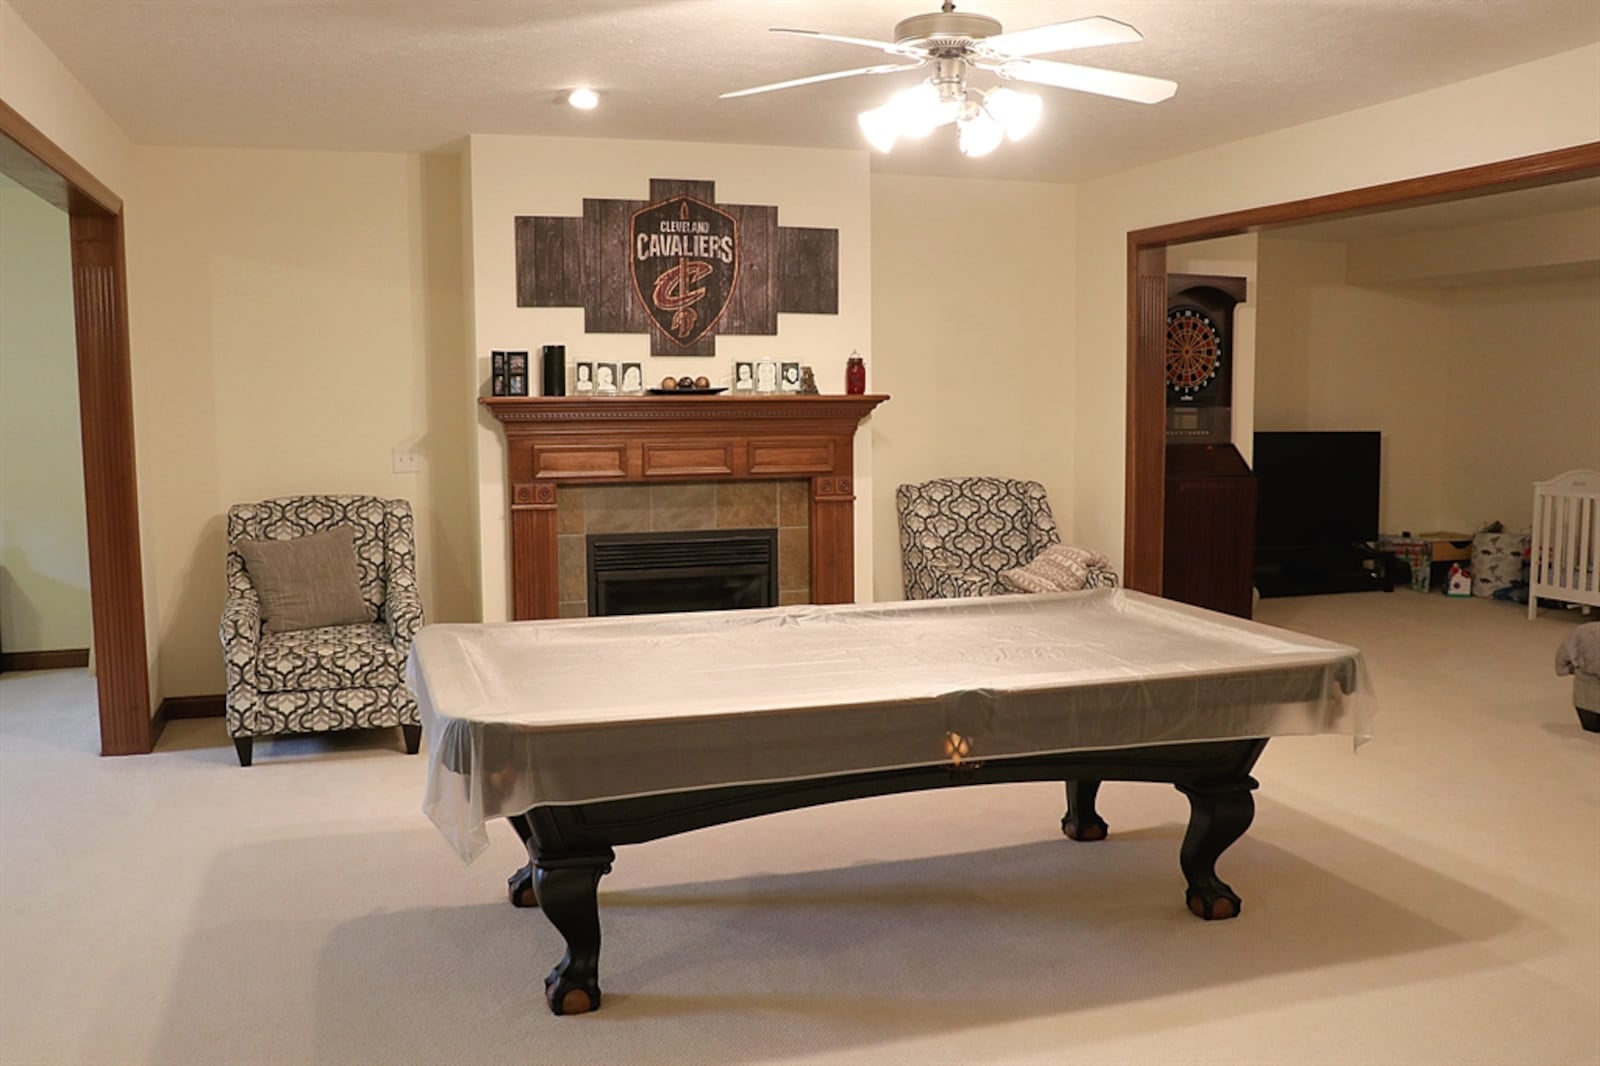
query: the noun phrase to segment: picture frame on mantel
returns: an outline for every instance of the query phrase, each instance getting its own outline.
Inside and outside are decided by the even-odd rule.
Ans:
[[[777,361],[764,360],[755,363],[755,393],[769,395],[778,393],[778,377],[779,369]]]

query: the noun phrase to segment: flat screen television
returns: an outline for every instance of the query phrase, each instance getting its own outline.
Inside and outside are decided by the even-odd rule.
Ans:
[[[1254,433],[1254,468],[1258,490],[1257,549],[1345,548],[1378,539],[1379,531],[1381,433],[1377,431],[1275,431]]]

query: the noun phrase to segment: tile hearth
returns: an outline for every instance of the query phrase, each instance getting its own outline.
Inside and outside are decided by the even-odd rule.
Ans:
[[[800,480],[567,486],[558,489],[556,503],[560,617],[587,616],[586,534],[594,533],[656,532],[718,529],[773,528],[778,529],[780,605],[810,603],[809,513],[808,482]]]

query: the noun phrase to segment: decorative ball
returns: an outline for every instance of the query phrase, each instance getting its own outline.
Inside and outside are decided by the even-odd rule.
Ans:
[[[695,383],[694,379],[688,376],[683,376],[677,379],[676,386],[681,389],[687,389],[695,387]]]
[[[677,380],[670,376],[663,379],[661,383],[661,388],[667,390],[675,390],[678,386]]]
[[[703,389],[710,387],[710,382],[708,378],[704,376],[700,376],[695,379],[694,383],[694,387]]]

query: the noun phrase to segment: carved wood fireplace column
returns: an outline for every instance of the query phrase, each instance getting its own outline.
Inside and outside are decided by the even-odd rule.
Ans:
[[[481,402],[502,425],[506,439],[510,528],[512,615],[515,620],[558,617],[559,605],[556,505],[562,485],[809,479],[810,586],[813,603],[842,603],[854,600],[853,439],[857,426],[887,395],[863,396],[695,396],[482,398]]]

